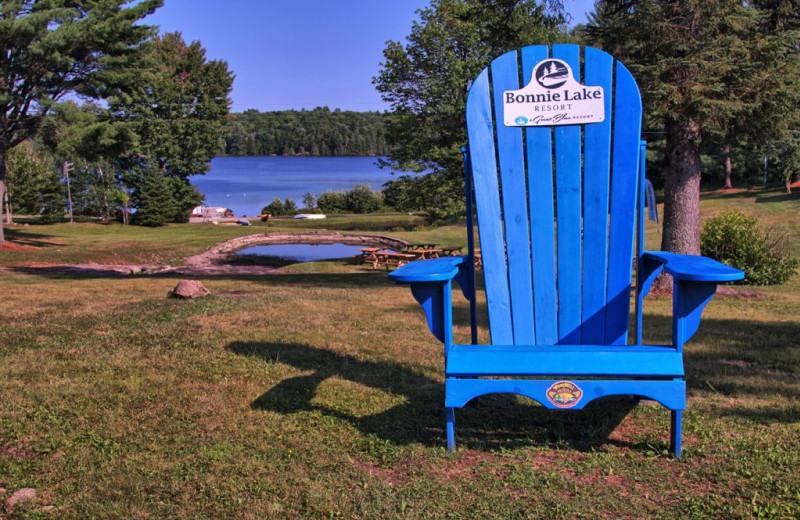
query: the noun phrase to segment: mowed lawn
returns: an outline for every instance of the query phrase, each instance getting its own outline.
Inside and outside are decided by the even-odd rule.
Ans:
[[[12,227],[6,233],[22,250],[0,251],[0,363],[0,503],[25,486],[36,489],[36,499],[6,513],[0,507],[0,518],[152,518],[156,519],[291,518],[553,518],[796,519],[800,512],[800,276],[781,287],[750,287],[710,303],[699,331],[685,351],[690,404],[684,420],[684,459],[668,455],[669,411],[631,398],[603,398],[580,412],[549,412],[534,402],[509,396],[482,397],[457,413],[457,452],[449,455],[444,448],[442,347],[427,331],[423,316],[407,288],[390,283],[383,272],[335,261],[288,266],[287,274],[270,276],[220,276],[200,278],[213,296],[189,301],[165,298],[182,276],[81,276],[19,270],[18,265],[89,262],[172,264],[234,236],[279,228],[176,225],[154,230],[90,224]],[[729,207],[759,216],[765,227],[787,233],[794,255],[800,256],[800,195],[739,191],[703,195],[704,218]],[[647,298],[645,340],[669,342],[671,299]],[[465,244],[464,226],[385,232],[377,219],[378,232],[420,242]],[[456,338],[468,339],[467,305],[456,294]],[[658,245],[658,229],[648,226],[648,244]]]

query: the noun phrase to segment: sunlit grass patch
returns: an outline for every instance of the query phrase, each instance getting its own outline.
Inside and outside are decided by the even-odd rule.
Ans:
[[[800,455],[800,346],[800,282],[795,278],[786,286],[757,288],[763,297],[749,300],[720,295],[707,307],[699,331],[685,349],[689,404],[684,421],[684,460],[668,456],[668,412],[655,404],[625,397],[600,399],[580,412],[552,412],[527,399],[504,396],[480,397],[457,414],[459,449],[452,455],[444,450],[442,346],[428,333],[424,316],[406,287],[389,282],[383,272],[337,260],[290,265],[282,275],[199,277],[212,296],[184,301],[165,297],[182,276],[101,277],[0,271],[0,397],[0,501],[21,487],[36,487],[39,498],[27,514],[32,518],[670,518],[795,518],[800,516],[800,489],[796,475]],[[95,253],[122,261],[181,259],[247,230],[171,227],[150,234],[113,227],[80,226],[30,227],[39,236],[49,233],[76,262],[91,259]],[[789,233],[796,252],[799,237],[790,217],[769,211],[775,203],[794,207],[794,199],[763,202],[754,197],[703,200],[704,215],[722,207],[742,206]],[[667,343],[671,336],[671,299],[648,298],[645,305],[645,340]],[[464,227],[397,233],[409,241],[464,244]],[[30,252],[0,253],[2,264],[51,261],[56,251],[43,246]],[[456,336],[468,341],[468,308],[456,290]],[[485,302],[481,299],[481,337],[486,342]],[[655,229],[648,228],[648,242],[660,239]],[[57,512],[36,511],[53,504]]]

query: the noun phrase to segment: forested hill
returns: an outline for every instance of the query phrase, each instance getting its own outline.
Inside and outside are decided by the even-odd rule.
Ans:
[[[226,155],[299,155],[322,156],[361,156],[386,155],[388,151],[384,133],[384,115],[377,112],[332,111],[326,107],[299,111],[293,110],[270,112],[261,112],[254,110],[231,114],[227,130],[224,137]]]

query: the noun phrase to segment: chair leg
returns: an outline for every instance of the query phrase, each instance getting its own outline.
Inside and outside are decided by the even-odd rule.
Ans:
[[[671,413],[671,450],[677,458],[681,458],[681,441],[682,419],[682,410],[673,410]]]
[[[446,425],[447,445],[447,449],[450,453],[455,451],[455,440],[454,436],[455,420],[455,408],[446,408]]]

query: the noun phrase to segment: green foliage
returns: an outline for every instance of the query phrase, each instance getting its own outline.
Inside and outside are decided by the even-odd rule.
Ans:
[[[64,203],[56,204],[51,194],[62,196],[64,192],[56,165],[51,157],[43,150],[35,146],[30,141],[26,141],[9,150],[7,157],[7,189],[12,210],[17,213],[36,215],[45,212],[49,215],[59,213],[63,215]]]
[[[297,209],[296,205],[293,199],[285,198],[283,204],[284,210],[287,214],[292,215],[296,213]]]
[[[348,210],[347,194],[345,192],[328,190],[318,197],[317,204],[318,209],[324,213],[330,214],[343,213],[347,212]]]
[[[566,37],[559,31],[563,18],[557,5],[554,13],[546,10],[543,4],[529,0],[506,0],[491,2],[476,0],[434,0],[429,7],[419,11],[420,21],[415,23],[405,45],[390,40],[383,52],[384,60],[381,70],[373,82],[385,101],[393,107],[387,125],[387,139],[392,147],[389,157],[389,165],[399,169],[420,172],[433,169],[437,174],[434,184],[436,189],[429,197],[424,196],[422,209],[443,217],[463,212],[463,170],[461,149],[466,143],[465,105],[469,82],[493,59],[504,52],[528,45],[564,41]]]
[[[122,212],[124,187],[116,173],[115,163],[118,158],[128,156],[137,146],[138,138],[130,124],[115,120],[100,106],[90,103],[79,106],[72,101],[57,104],[42,123],[38,138],[55,157],[59,163],[70,160],[75,166],[70,176],[74,215],[110,219]]]
[[[358,214],[373,213],[379,211],[382,205],[383,199],[380,192],[373,192],[368,185],[355,185],[353,189],[346,193],[348,211]]]
[[[800,262],[790,256],[783,237],[763,230],[759,225],[757,217],[751,217],[737,211],[731,210],[722,213],[706,221],[701,236],[701,251],[704,255],[745,271],[747,277],[742,283],[757,285],[784,284],[795,274]]]
[[[417,177],[405,175],[386,183],[383,192],[385,204],[396,211],[426,211],[429,221],[437,222],[447,220],[463,211],[463,183],[456,182],[443,172],[437,172]]]
[[[170,210],[157,210],[170,222],[186,222],[192,209],[203,200],[203,196],[187,179],[192,175],[205,173],[208,169],[208,163],[218,150],[223,127],[229,108],[233,77],[224,61],[206,60],[204,48],[197,41],[187,44],[177,32],[156,38],[147,50],[148,65],[127,94],[114,97],[109,106],[110,113],[133,129],[137,137],[136,154],[129,157],[121,176],[125,184],[135,192],[147,191],[148,187],[137,185],[139,181],[153,176],[140,176],[137,171],[142,160],[148,163],[147,169],[158,169],[166,179],[167,191],[160,197],[171,197],[171,201],[161,205]]]
[[[136,210],[132,220],[137,225],[152,227],[162,226],[174,219],[179,210],[172,192],[171,179],[167,177],[161,169],[153,165],[146,165],[135,170],[136,178],[131,198]]]
[[[291,199],[287,198],[282,202],[279,197],[275,197],[270,204],[262,208],[261,213],[264,214],[269,214],[275,216],[283,216],[295,214],[297,210],[295,202]]]
[[[32,137],[54,103],[75,90],[84,96],[99,98],[121,93],[140,65],[139,60],[141,45],[155,33],[155,28],[137,22],[163,4],[162,0],[146,0],[132,4],[127,0],[87,0],[79,2],[68,0],[19,0],[0,4],[0,39],[3,43],[3,57],[0,61],[0,77],[5,78],[0,87],[0,159],[0,200],[5,188],[7,150]],[[0,243],[4,241],[3,228],[0,220]]]
[[[386,155],[389,151],[385,140],[384,115],[377,112],[332,111],[326,107],[319,107],[312,110],[265,112],[254,110],[231,114],[223,138],[225,142],[224,153],[228,155],[268,155],[353,156],[363,156]]]
[[[374,213],[380,211],[383,206],[383,194],[379,191],[372,191],[369,185],[355,185],[353,189],[345,192],[329,190],[319,196],[317,200],[317,207],[320,212],[328,214],[349,213],[359,214]]]
[[[596,10],[584,32],[587,43],[600,47],[622,61],[631,71],[641,90],[645,112],[644,129],[663,129],[666,141],[664,169],[665,199],[662,250],[696,253],[699,249],[698,233],[699,213],[698,206],[702,153],[719,156],[724,161],[724,150],[757,150],[790,163],[789,151],[795,149],[799,118],[797,111],[785,109],[800,104],[800,55],[797,51],[799,11],[794,1],[772,0],[750,2],[687,0],[678,2],[663,0],[605,0],[596,3]]]
[[[310,192],[306,192],[302,197],[302,201],[305,208],[311,210],[316,208],[317,202],[317,197]]]
[[[228,115],[233,76],[224,61],[206,59],[205,50],[197,40],[188,45],[178,33],[170,33],[156,39],[148,48],[147,60],[149,66],[134,85],[130,95],[113,97],[110,107],[113,114],[132,125],[139,137],[139,151],[148,157],[149,161],[162,163],[171,177],[185,178],[208,171],[208,163],[218,150],[223,125]]]

